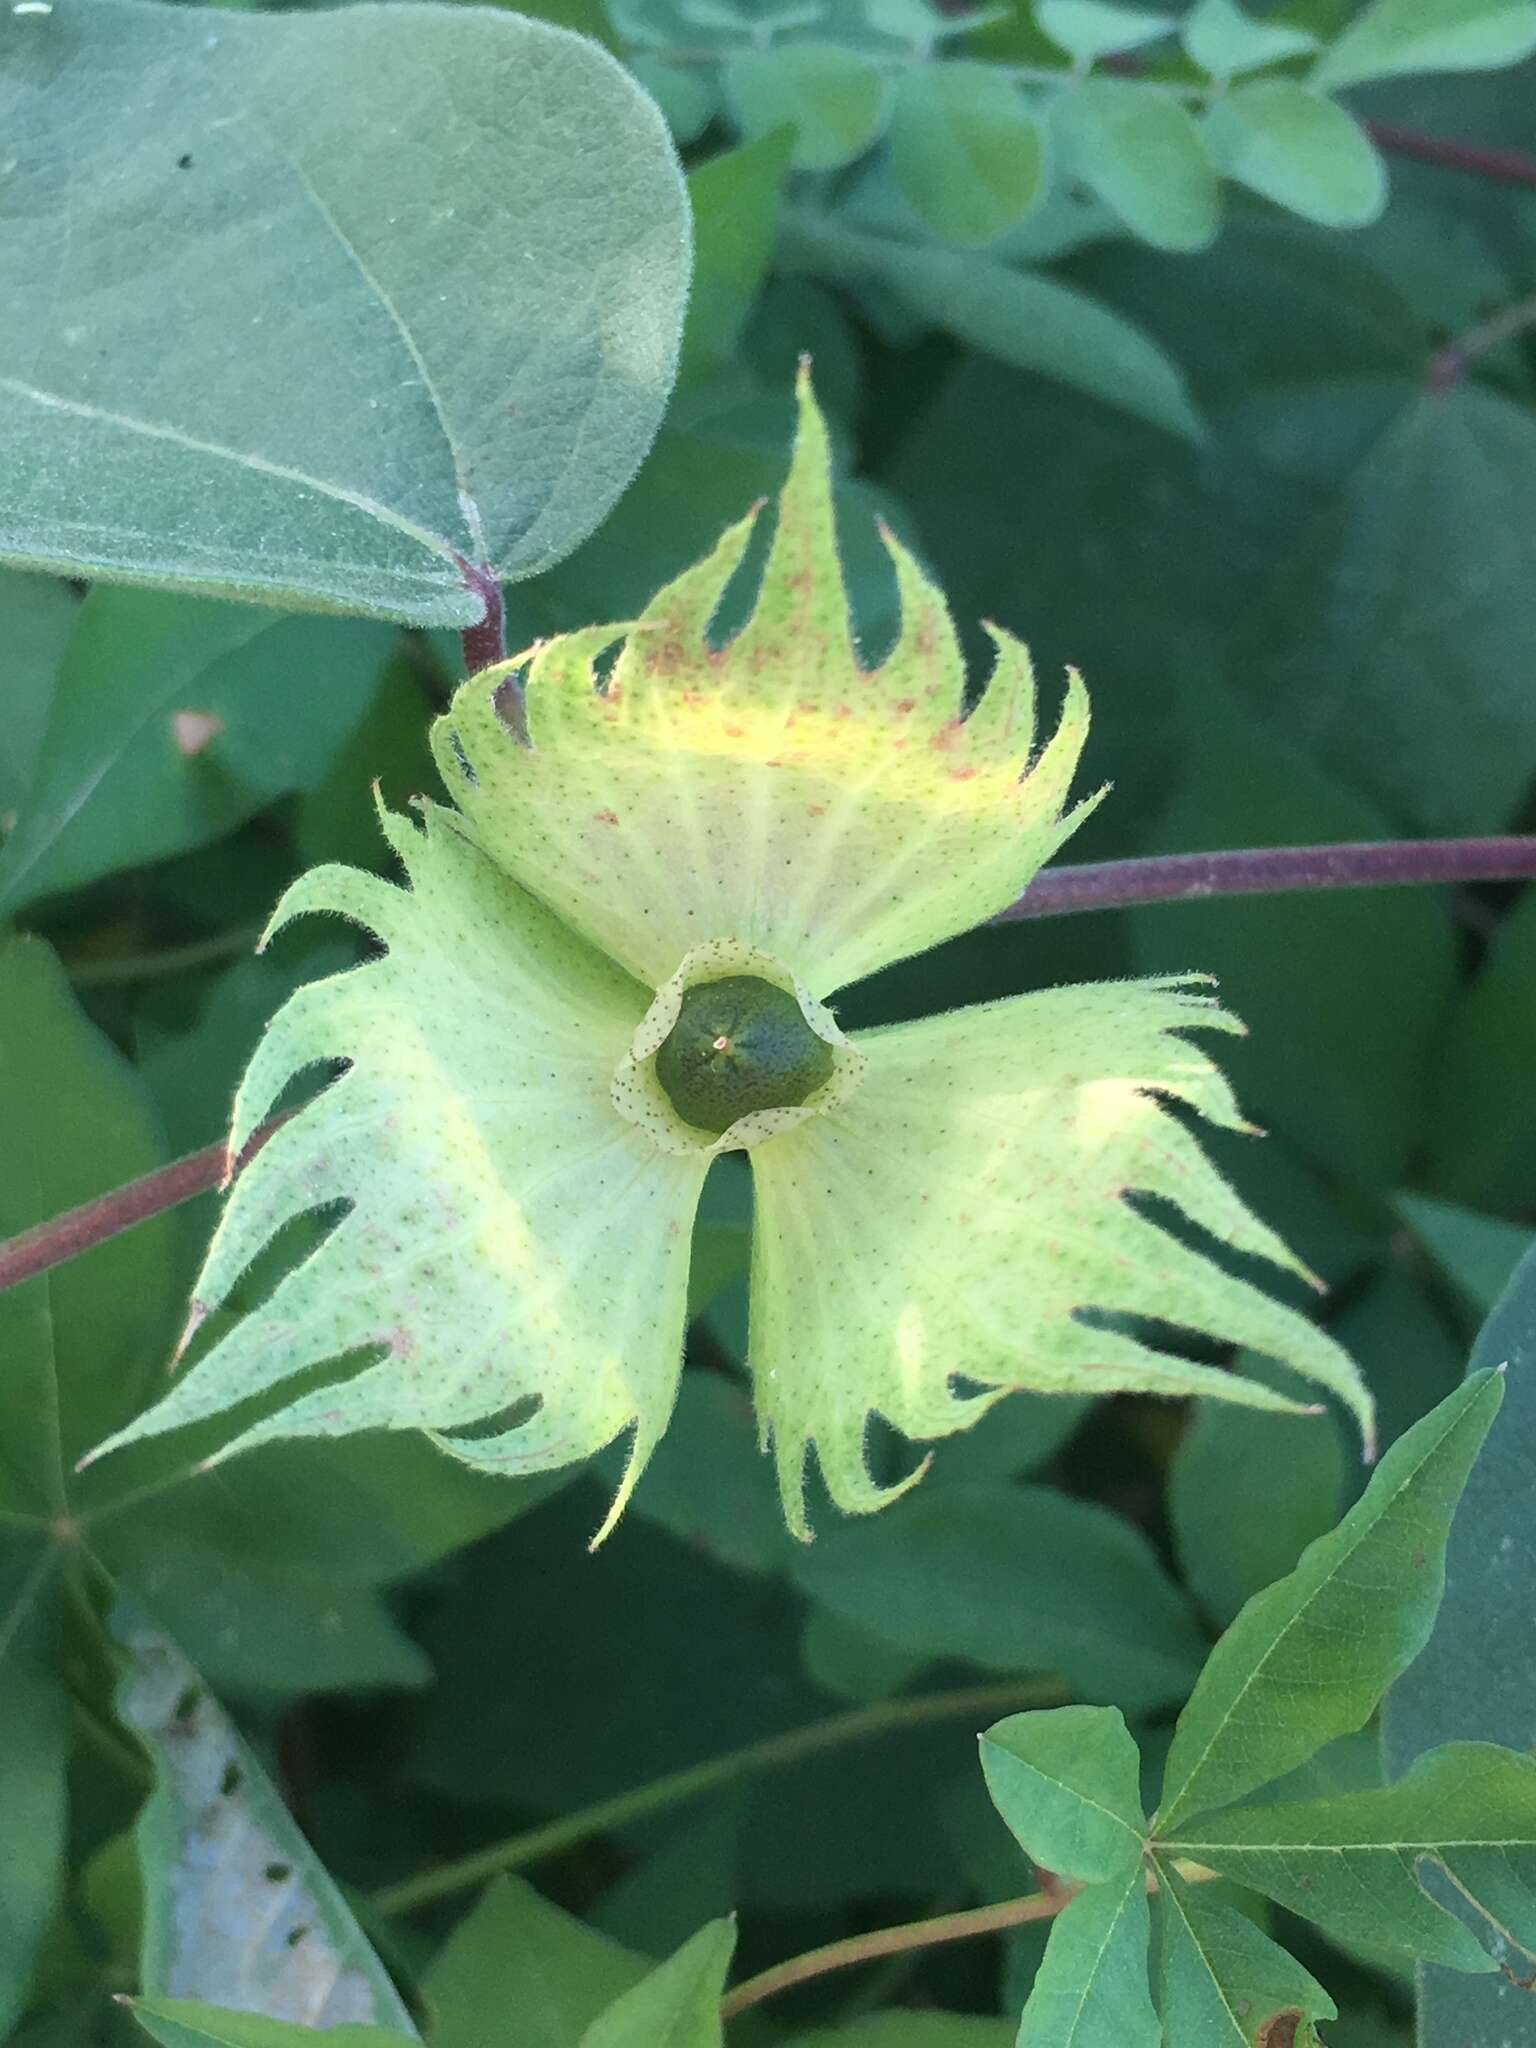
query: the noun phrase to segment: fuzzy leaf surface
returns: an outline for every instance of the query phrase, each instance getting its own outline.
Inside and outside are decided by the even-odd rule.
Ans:
[[[278,603],[462,626],[481,615],[455,557],[525,576],[566,554],[606,511],[650,444],[672,377],[688,269],[686,196],[661,115],[612,58],[579,36],[498,9],[405,4],[279,14],[70,0],[0,16],[0,128],[7,136],[10,225],[0,257],[0,425],[10,457],[0,495],[0,555],[65,572],[174,583]],[[165,349],[165,307],[177,307],[177,349]]]

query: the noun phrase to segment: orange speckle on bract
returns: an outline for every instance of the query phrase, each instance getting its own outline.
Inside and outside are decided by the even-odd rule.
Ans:
[[[916,708],[916,699],[906,698],[896,702],[892,708],[897,715],[906,716],[911,714]]]
[[[974,763],[950,769],[949,773],[952,780],[961,781],[974,777],[979,771]]]
[[[611,809],[607,809],[594,813],[595,821],[611,826],[617,826],[620,821],[617,813]]]

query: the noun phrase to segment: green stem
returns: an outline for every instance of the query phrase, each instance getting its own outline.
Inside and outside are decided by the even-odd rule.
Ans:
[[[219,962],[254,951],[262,933],[262,926],[251,926],[176,946],[154,949],[133,955],[100,958],[82,957],[65,963],[71,982],[78,988],[125,984],[155,978]]]
[[[1011,1712],[1060,1703],[1067,1695],[1056,1680],[993,1684],[879,1703],[787,1732],[707,1760],[422,1873],[377,1893],[371,1903],[381,1915],[403,1914],[473,1886],[497,1874],[521,1868],[587,1840],[681,1804],[755,1774],[783,1768],[850,1743],[938,1721],[973,1716],[983,1721]]]

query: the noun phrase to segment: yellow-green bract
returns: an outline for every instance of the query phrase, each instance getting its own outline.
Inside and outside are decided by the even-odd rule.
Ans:
[[[1128,1319],[1152,1318],[1274,1356],[1345,1399],[1370,1433],[1370,1400],[1349,1360],[1319,1328],[1171,1235],[1137,1197],[1159,1197],[1226,1245],[1302,1270],[1211,1167],[1170,1103],[1243,1129],[1230,1089],[1189,1030],[1239,1030],[1191,976],[1050,990],[904,1025],[844,1035],[826,1001],[845,984],[976,924],[1014,898],[1090,806],[1064,807],[1087,727],[1087,696],[1074,675],[1054,734],[1037,744],[1034,683],[1024,646],[1000,631],[990,687],[966,717],[962,658],[942,596],[889,535],[902,607],[901,637],[881,667],[861,669],[848,629],[824,426],[803,380],[798,440],[755,610],[728,646],[712,646],[707,629],[753,531],[749,516],[633,621],[562,636],[465,683],[433,737],[454,807],[425,804],[423,824],[382,817],[407,885],[332,865],[305,874],[279,904],[273,929],[306,911],[343,914],[376,935],[383,956],[300,990],[276,1015],[239,1092],[229,1144],[235,1157],[291,1077],[321,1061],[351,1063],[240,1174],[195,1292],[195,1328],[288,1220],[326,1205],[348,1205],[326,1240],[208,1350],[176,1390],[101,1450],[231,1409],[318,1365],[372,1348],[375,1360],[240,1429],[219,1456],[282,1436],[421,1428],[471,1465],[518,1474],[567,1464],[632,1431],[628,1470],[606,1530],[666,1427],[680,1373],[691,1221],[712,1158],[748,1148],[756,1184],[749,1355],[765,1444],[772,1443],[789,1523],[802,1535],[808,1447],[840,1507],[868,1511],[915,1481],[877,1485],[863,1453],[872,1415],[921,1440],[961,1430],[1012,1389],[1214,1395],[1274,1409],[1291,1406],[1259,1381],[1152,1349]],[[786,989],[832,1054],[826,1078],[793,1107],[756,1108],[717,1136],[682,1120],[655,1075],[655,1058],[691,986],[744,974]],[[527,745],[497,713],[497,686],[526,670]],[[603,685],[593,662],[624,643]]]

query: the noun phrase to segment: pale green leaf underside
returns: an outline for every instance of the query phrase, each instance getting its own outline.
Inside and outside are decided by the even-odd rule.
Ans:
[[[1347,1401],[1369,1431],[1370,1401],[1347,1358],[1313,1324],[1189,1248],[1137,1204],[1151,1198],[1238,1251],[1297,1267],[1213,1170],[1165,1097],[1221,1125],[1243,1127],[1225,1081],[1186,1032],[1237,1026],[1175,980],[1056,990],[846,1040],[813,998],[976,922],[1017,893],[1079,815],[1063,808],[1086,727],[1086,696],[1074,677],[1056,734],[1036,752],[1033,683],[1024,649],[1003,635],[990,689],[961,719],[962,662],[942,596],[893,542],[903,630],[881,668],[861,670],[849,640],[823,427],[805,387],[800,439],[755,612],[727,648],[711,648],[705,633],[748,537],[745,525],[649,606],[600,691],[592,659],[622,628],[589,629],[533,651],[524,725],[508,673],[472,678],[434,736],[459,812],[428,809],[424,832],[384,819],[410,888],[337,867],[315,870],[288,892],[276,919],[329,910],[375,933],[384,956],[298,992],[273,1020],[236,1101],[235,1156],[295,1075],[338,1060],[351,1065],[242,1171],[196,1291],[193,1330],[289,1221],[320,1209],[346,1210],[317,1251],[219,1337],[166,1399],[101,1449],[252,1404],[220,1455],[277,1437],[414,1427],[480,1467],[523,1472],[573,1463],[633,1430],[627,1490],[668,1422],[680,1364],[690,1228],[710,1154],[728,1144],[750,1147],[757,1187],[750,1349],[762,1433],[773,1442],[790,1524],[805,1534],[802,1481],[811,1444],[836,1502],[863,1511],[887,1498],[865,1467],[865,1427],[878,1414],[917,1439],[956,1431],[1008,1391],[1208,1393],[1268,1408],[1291,1406],[1261,1384],[1155,1350],[1124,1318],[1154,1319],[1279,1358]],[[687,975],[743,958],[796,995],[839,1059],[833,1081],[802,1105],[760,1110],[715,1141],[680,1123],[651,1072]],[[271,1404],[293,1375],[346,1359],[352,1375]]]
[[[648,447],[672,379],[688,267],[687,198],[656,108],[603,50],[566,32],[495,9],[392,4],[271,16],[105,0],[56,0],[52,8],[0,12],[0,131],[5,134],[8,229],[0,250],[0,425],[9,457],[0,487],[0,555],[43,566],[446,625],[479,617],[454,555],[526,576],[564,555],[605,513]],[[178,347],[165,349],[166,307],[178,309]]]

